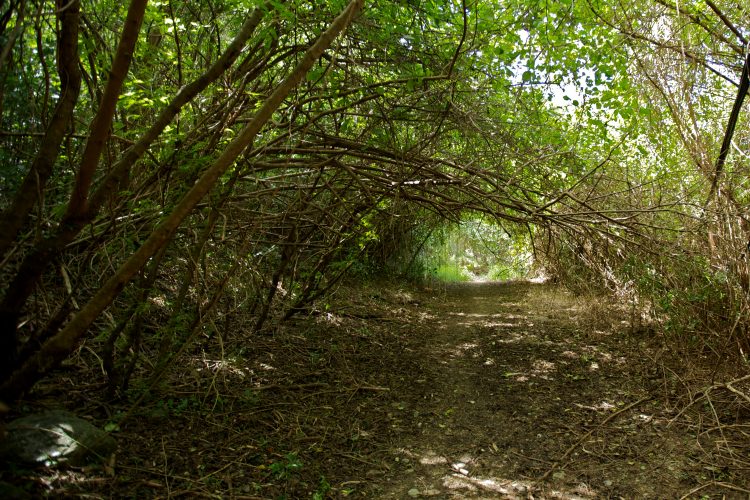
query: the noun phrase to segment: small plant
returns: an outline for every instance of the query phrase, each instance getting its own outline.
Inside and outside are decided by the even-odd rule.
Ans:
[[[321,476],[319,485],[317,490],[313,493],[312,498],[314,500],[324,500],[331,489],[332,488],[330,484],[323,475]]]
[[[249,389],[245,389],[242,394],[240,398],[241,403],[246,406],[252,407],[256,407],[260,404],[261,398],[259,392],[254,390]]]
[[[223,482],[221,478],[214,476],[209,476],[205,481],[207,487],[215,489],[213,490],[217,490],[222,487]]]
[[[357,333],[363,337],[366,337],[370,336],[371,332],[369,328],[367,326],[363,326],[357,329]]]
[[[296,453],[290,452],[285,455],[282,460],[277,461],[271,464],[269,468],[271,472],[275,475],[276,479],[283,480],[289,479],[294,473],[298,472],[302,469],[303,465]]]
[[[176,399],[170,398],[165,401],[161,400],[159,404],[168,414],[178,416],[192,408],[198,408],[201,404],[195,396],[191,396],[188,398],[182,398]]]
[[[312,351],[309,355],[310,364],[312,365],[316,365],[321,362],[323,356],[320,352],[316,351]]]

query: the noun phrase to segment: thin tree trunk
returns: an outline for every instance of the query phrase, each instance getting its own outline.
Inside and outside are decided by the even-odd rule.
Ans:
[[[53,367],[69,355],[94,321],[112,302],[132,278],[155,253],[170,239],[182,222],[209,191],[222,174],[227,170],[251,142],[288,95],[295,88],[337,36],[349,25],[356,14],[363,6],[365,0],[352,0],[346,8],[308,50],[294,69],[264,102],[253,118],[181,200],[170,215],[158,226],[144,243],[99,290],[69,323],[56,335],[47,341],[36,355],[31,358],[0,387],[0,394],[13,401],[30,388]]]
[[[61,83],[60,96],[51,121],[43,139],[38,153],[13,202],[0,219],[0,259],[4,256],[17,236],[42,191],[46,185],[58,156],[61,144],[70,123],[80,91],[81,83],[81,74],[78,67],[78,53],[79,0],[68,2],[58,0],[56,4],[59,9],[65,7],[58,15],[61,25],[58,40],[58,71]],[[16,330],[19,309],[0,307],[0,376],[5,376],[13,369],[16,359],[18,341]],[[13,289],[9,288],[7,294],[14,293]]]
[[[204,251],[205,246],[212,234],[221,214],[222,209],[240,176],[242,169],[236,168],[234,173],[224,190],[223,194],[212,208],[204,227],[188,257],[187,264],[183,280],[176,297],[170,318],[166,326],[161,328],[161,338],[158,357],[159,362],[168,356],[175,336],[175,327],[176,320],[181,314],[188,291],[195,278],[197,263]]]
[[[270,312],[279,283],[288,266],[292,260],[294,252],[296,252],[297,234],[296,225],[291,230],[283,249],[279,265],[272,278],[267,294],[266,299],[253,329],[253,333],[256,334],[261,330]]]
[[[46,185],[58,156],[60,147],[71,120],[81,87],[81,74],[78,66],[79,52],[78,48],[79,0],[71,2],[57,0],[56,5],[58,9],[63,9],[58,15],[60,26],[57,45],[57,54],[58,72],[60,79],[60,97],[38,152],[13,202],[0,217],[0,259],[4,256],[15,239],[37,201],[37,197]]]
[[[65,219],[70,220],[80,216],[84,210],[88,192],[109,132],[117,101],[125,78],[128,72],[148,0],[132,0],[111,70],[109,79],[97,113],[91,123],[89,136],[84,151],[82,160],[76,176],[76,183],[67,210]],[[61,245],[48,246],[44,240],[36,249],[43,249],[41,257],[34,251],[25,259],[5,297],[0,307],[0,323],[2,327],[2,342],[8,342],[5,352],[16,354],[17,348],[17,336],[16,327],[19,313],[33,289],[39,277],[57,251],[61,250]],[[73,112],[74,103],[67,110],[67,121],[58,133],[59,140],[53,153],[50,157],[45,176],[40,176],[46,181],[49,177],[68,121]],[[18,226],[5,233],[4,238],[12,238],[8,244],[15,238],[26,216],[20,211],[10,218],[11,223]],[[33,185],[34,191],[25,196],[23,186],[18,196],[28,198],[26,215],[33,206],[37,193],[43,189],[44,183],[39,182],[40,185]],[[76,25],[76,48],[72,64],[75,68],[77,81],[76,98],[80,90],[81,73],[78,64],[77,38],[78,34]],[[14,361],[4,364],[9,369],[14,368]],[[40,173],[32,168],[31,175]],[[26,263],[34,263],[32,267],[26,267]],[[5,242],[0,241],[0,250]],[[70,8],[66,7],[63,14]]]
[[[263,10],[259,8],[253,12],[222,56],[199,78],[181,89],[168,106],[163,109],[150,129],[143,135],[139,141],[128,149],[91,196],[84,211],[79,211],[64,218],[55,233],[39,242],[25,258],[14,276],[0,305],[0,350],[4,353],[11,352],[9,345],[16,345],[6,338],[15,339],[19,314],[39,279],[51,260],[65,248],[95,216],[107,200],[115,191],[127,175],[130,169],[185,105],[224,73],[234,62],[263,17]],[[3,238],[9,238],[8,245],[15,239],[16,233],[12,234],[0,224],[0,250],[2,250]],[[36,190],[35,177],[31,176],[31,201],[33,206]],[[7,374],[4,369],[12,370],[14,366],[10,363],[3,363],[4,368],[0,368],[0,375]],[[77,72],[77,53],[73,66]],[[80,89],[80,73],[78,73],[78,89]],[[5,224],[5,216],[0,223]],[[28,191],[22,188],[21,193]],[[49,168],[51,173],[51,162]]]
[[[66,218],[73,219],[80,216],[85,212],[88,201],[88,194],[103,150],[110,132],[111,125],[117,102],[132,61],[141,26],[143,21],[148,0],[132,0],[130,4],[120,39],[109,74],[109,78],[96,114],[90,124],[89,135],[76,176],[74,188],[67,209]]]
[[[22,0],[15,5],[9,5],[9,11],[17,10],[16,25],[9,37],[0,51],[0,71],[2,71],[3,67],[7,61],[11,51],[16,41],[22,32],[24,27],[24,22],[26,2]]]

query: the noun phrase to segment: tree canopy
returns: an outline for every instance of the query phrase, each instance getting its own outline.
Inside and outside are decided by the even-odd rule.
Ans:
[[[96,340],[112,392],[124,391],[135,369],[154,383],[217,316],[249,315],[251,332],[309,310],[345,276],[416,272],[429,237],[449,223],[486,220],[514,242],[524,241],[538,268],[572,286],[593,286],[658,300],[658,312],[684,330],[719,331],[727,325],[747,324],[748,160],[750,135],[745,97],[748,85],[748,8],[736,2],[645,0],[631,2],[510,0],[410,0],[388,1],[216,0],[212,1],[10,0],[0,6],[0,209],[0,325],[4,397],[17,398],[88,338]],[[733,329],[725,344],[747,353],[750,340]],[[144,355],[152,368],[140,367]]]

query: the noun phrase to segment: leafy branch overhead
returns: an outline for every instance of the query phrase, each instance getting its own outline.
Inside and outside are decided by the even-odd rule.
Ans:
[[[740,290],[748,289],[746,263],[738,258],[748,241],[748,145],[746,7],[728,2],[644,0],[629,3],[519,0],[330,2],[222,0],[211,2],[61,1],[16,0],[0,7],[0,142],[0,280],[0,348],[4,398],[18,398],[85,342],[95,342],[111,393],[125,393],[134,373],[155,385],[217,320],[244,311],[255,334],[312,310],[346,277],[391,273],[421,278],[443,264],[430,261],[455,222],[485,235],[464,238],[486,248],[517,247],[541,269],[574,287],[589,283],[614,292],[673,297],[663,308],[689,324],[694,312],[709,329],[745,321]],[[711,306],[694,298],[721,297],[730,313],[704,314]],[[701,283],[724,288],[721,293],[695,292]]]

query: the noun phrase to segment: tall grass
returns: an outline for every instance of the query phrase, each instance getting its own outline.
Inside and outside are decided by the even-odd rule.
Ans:
[[[435,268],[434,275],[437,280],[445,282],[459,282],[468,281],[471,279],[466,270],[461,268],[455,264],[443,264]]]

